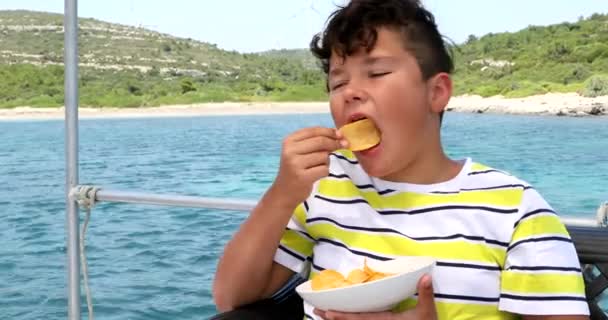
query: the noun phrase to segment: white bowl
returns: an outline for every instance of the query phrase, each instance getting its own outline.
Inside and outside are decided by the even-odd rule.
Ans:
[[[425,274],[431,274],[436,260],[429,257],[413,257],[401,257],[393,260],[385,261],[368,260],[368,266],[375,271],[394,274],[393,275],[379,280],[338,288],[316,291],[312,291],[310,280],[299,285],[296,290],[303,300],[318,309],[326,311],[330,310],[342,312],[377,312],[390,310],[404,300],[414,295],[417,291],[417,285],[421,277]]]

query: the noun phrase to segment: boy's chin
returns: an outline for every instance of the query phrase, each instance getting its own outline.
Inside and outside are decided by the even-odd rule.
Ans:
[[[365,160],[361,159],[360,162],[361,166],[366,173],[370,176],[376,178],[382,178],[388,175],[389,172],[388,168],[383,167],[379,161],[369,160],[365,159]]]

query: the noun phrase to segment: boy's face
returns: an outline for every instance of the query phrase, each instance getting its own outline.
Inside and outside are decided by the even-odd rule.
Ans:
[[[331,112],[337,128],[361,118],[369,118],[375,123],[381,133],[381,141],[377,146],[362,152],[356,152],[356,156],[366,172],[372,176],[398,181],[407,175],[407,169],[416,161],[424,161],[435,138],[439,144],[439,113],[447,102],[437,101],[436,95],[435,76],[427,81],[423,80],[422,73],[414,56],[404,49],[403,40],[400,33],[391,29],[380,28],[375,46],[369,53],[362,49],[344,59],[333,53],[330,62],[329,83]]]

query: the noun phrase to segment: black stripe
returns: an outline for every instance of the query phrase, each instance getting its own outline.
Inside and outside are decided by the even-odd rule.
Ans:
[[[385,261],[392,260],[391,258],[383,257],[384,256],[379,256],[365,252],[360,251],[356,250],[350,248],[344,244],[336,241],[324,238],[320,238],[316,241],[321,242],[323,242],[331,244],[345,249],[356,255],[367,257],[378,260]]]
[[[501,266],[483,265],[468,264],[462,263],[456,263],[448,262],[436,261],[436,265],[438,266],[447,267],[468,268],[475,269],[488,270],[495,271],[499,271],[503,270],[499,267]]]
[[[515,223],[513,228],[517,227],[520,222],[525,219],[531,216],[538,214],[545,213],[549,213],[556,214],[556,212],[550,209],[542,208],[543,209],[538,209],[527,213],[523,215]]]
[[[378,194],[381,195],[385,195],[396,191],[391,189],[385,189],[387,190],[378,191]]]
[[[448,194],[457,194],[461,192],[462,191],[433,191],[429,193],[434,194],[441,194],[443,195]]]
[[[306,200],[305,202],[304,200],[303,204],[305,208],[306,212],[307,214],[309,210],[309,206]]]
[[[306,314],[304,314],[307,319],[314,320],[314,318],[309,315],[305,313]]]
[[[328,177],[330,177],[338,179],[345,179],[349,180],[359,189],[372,189],[377,190],[376,186],[375,186],[371,184],[359,185],[355,184],[350,176],[346,174],[337,174],[329,173]],[[376,192],[380,195],[384,195],[396,191],[391,189],[387,189],[385,190],[378,191]]]
[[[572,243],[572,240],[568,238],[563,237],[551,236],[546,236],[548,237],[544,237],[532,238],[523,240],[516,242],[509,246],[507,250],[507,252],[511,250],[517,246],[524,243],[533,242],[555,241],[560,241],[565,242]]]
[[[368,203],[365,199],[361,199],[341,200],[337,200],[329,198],[324,197],[319,195],[315,195],[315,198],[326,201],[331,203],[342,204],[354,204],[359,203],[368,204]]]
[[[468,173],[469,176],[474,175],[490,173],[496,172],[499,173],[504,173],[498,170],[493,169],[489,169],[489,170],[480,171],[476,171]]]
[[[499,296],[502,298],[517,300],[532,301],[538,301],[547,300],[556,301],[558,300],[563,301],[587,301],[585,297],[573,296],[523,296],[519,295],[507,294],[504,293]]]
[[[356,185],[355,183],[355,186],[359,189],[375,189],[375,186],[371,185],[372,184],[360,185]]]
[[[447,294],[435,293],[434,296],[436,298],[452,299],[461,300],[473,301],[488,302],[498,302],[500,298],[496,297],[485,297],[471,296],[459,295]]]
[[[535,189],[531,186],[526,186],[525,185],[524,190],[532,190]]]
[[[374,189],[380,195],[385,195],[391,193],[396,191],[391,189],[382,190],[378,191],[375,186],[370,184],[365,184],[367,185],[354,185],[359,189]]]
[[[476,210],[487,211],[495,213],[506,214],[511,214],[519,212],[517,209],[501,209],[483,206],[476,206],[454,205],[448,205],[446,206],[440,206],[414,210],[408,211],[392,210],[378,211],[381,215],[396,215],[405,214],[412,215],[426,213],[435,211],[452,210],[458,209],[467,210]]]
[[[581,272],[580,268],[572,267],[568,267],[546,266],[511,266],[506,270],[511,270],[532,271],[564,271]]]
[[[338,174],[330,173],[329,172],[328,177],[339,179],[346,179],[351,180],[350,176],[346,174]]]
[[[313,262],[311,262],[311,266],[315,269],[319,271],[323,271],[326,269],[322,267],[317,265]]]
[[[460,209],[465,210],[479,210],[486,211],[503,214],[510,214],[517,213],[519,209],[502,209],[483,206],[476,206],[454,205],[449,205],[445,206],[442,206],[426,208],[408,211],[402,210],[376,210],[379,214],[384,215],[412,215],[426,213],[435,211],[450,210]],[[315,198],[332,203],[339,204],[355,204],[359,203],[364,204],[370,204],[364,199],[358,199],[338,200],[321,196],[319,195],[315,195]]]
[[[474,191],[495,190],[500,189],[521,188],[525,189],[527,187],[522,184],[510,184],[506,185],[502,185],[489,187],[475,188],[465,188],[461,189],[458,191],[434,191],[430,193],[437,194],[455,194],[459,193],[463,191],[467,192]]]
[[[336,157],[336,158],[344,160],[351,164],[358,164],[358,161],[356,160],[351,160],[339,154],[333,153],[332,153],[329,155]]]
[[[304,261],[308,260],[306,258],[302,256],[297,253],[296,253],[282,245],[279,245],[279,249],[283,250],[283,251],[292,256],[298,259],[299,260]]]
[[[413,237],[402,233],[396,230],[388,228],[377,228],[365,227],[353,226],[342,224],[334,220],[324,217],[319,217],[317,218],[311,218],[306,220],[307,224],[310,224],[319,221],[323,221],[331,223],[345,229],[363,231],[385,233],[390,233],[399,235],[413,240],[420,241],[445,240],[449,240],[461,238],[469,240],[480,241],[486,242],[486,243],[498,245],[504,247],[508,247],[508,242],[502,242],[497,240],[489,239],[479,236],[471,236],[460,234],[455,234],[447,236],[419,237]]]

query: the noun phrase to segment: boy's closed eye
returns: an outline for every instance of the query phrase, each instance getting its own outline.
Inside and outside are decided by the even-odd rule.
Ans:
[[[369,77],[374,78],[381,77],[389,74],[392,72],[385,71],[383,72],[369,72],[368,75]]]
[[[390,74],[393,72],[387,71],[371,71],[373,72],[368,72],[367,76],[370,78],[379,78]],[[349,82],[344,80],[342,81],[335,81],[335,82],[331,84],[330,89],[331,90],[333,91],[342,87],[348,83]]]
[[[347,84],[347,81],[340,81],[335,83],[330,86],[330,90],[332,90],[333,91],[338,89],[342,87]]]

